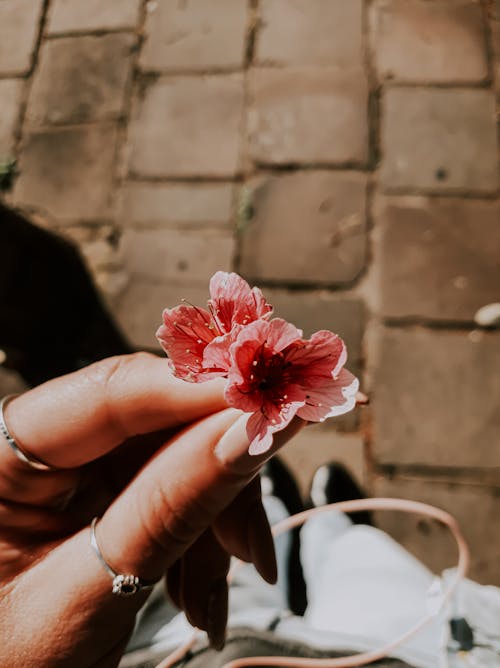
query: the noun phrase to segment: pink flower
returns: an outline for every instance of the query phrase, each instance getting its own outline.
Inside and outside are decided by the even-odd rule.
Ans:
[[[359,384],[357,379],[343,367],[347,358],[345,345],[337,335],[325,330],[318,331],[308,340],[302,339],[302,332],[293,325],[281,319],[268,320],[272,310],[258,288],[251,289],[247,283],[235,273],[217,272],[210,281],[209,310],[185,304],[163,311],[163,323],[156,335],[167,353],[177,377],[197,383],[216,377],[228,378],[225,394],[228,404],[250,414],[247,423],[247,433],[250,441],[249,454],[262,454],[271,447],[274,433],[284,428],[295,415],[305,420],[321,422],[327,418],[348,412],[355,406]]]
[[[252,289],[238,274],[219,271],[210,280],[210,299],[208,303],[209,311],[187,304],[183,304],[172,309],[165,309],[163,313],[163,324],[158,330],[156,335],[169,358],[177,376],[186,380],[201,382],[217,376],[226,376],[228,371],[229,357],[228,349],[242,327],[260,318],[268,317],[273,310],[257,287]]]
[[[323,421],[327,418],[349,412],[355,405],[359,384],[357,379],[343,367],[347,357],[344,343],[337,335],[325,330],[316,332],[309,340],[302,339],[302,332],[282,319],[266,320],[261,319],[253,322],[241,330],[230,347],[231,365],[229,369],[226,399],[229,405],[251,413],[247,423],[247,432],[250,442],[249,454],[262,454],[271,447],[274,433],[284,428],[295,415],[309,421]]]

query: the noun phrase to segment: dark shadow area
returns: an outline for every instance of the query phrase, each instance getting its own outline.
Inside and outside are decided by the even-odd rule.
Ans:
[[[57,235],[30,223],[25,217],[0,202],[0,347],[7,355],[5,366],[17,371],[28,385],[33,386],[57,376],[71,372],[107,356],[132,352],[132,348],[109,314],[77,249],[73,244]]]

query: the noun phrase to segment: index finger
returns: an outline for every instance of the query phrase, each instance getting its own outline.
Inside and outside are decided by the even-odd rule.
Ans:
[[[198,419],[226,407],[224,396],[224,381],[216,380],[196,384],[177,379],[169,369],[168,361],[147,353],[136,353],[106,359],[78,371],[50,381],[12,400],[5,409],[5,418],[10,432],[24,451],[50,465],[61,468],[74,468],[98,458],[132,436],[166,429]],[[26,466],[18,461],[6,445],[0,448],[0,470],[12,470],[13,466]]]

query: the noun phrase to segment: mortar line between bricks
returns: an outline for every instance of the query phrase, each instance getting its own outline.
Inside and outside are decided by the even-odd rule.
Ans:
[[[69,123],[61,123],[46,125],[31,125],[27,126],[31,134],[50,133],[54,134],[63,130],[74,130],[83,129],[92,126],[100,127],[101,126],[114,126],[118,122],[126,120],[122,117],[109,117],[90,121],[85,121]]]
[[[381,86],[377,79],[375,68],[373,64],[374,56],[370,39],[369,16],[371,0],[364,0],[362,6],[362,29],[363,51],[363,64],[369,87],[369,94],[367,114],[369,145],[369,156],[368,163],[369,167],[374,168],[378,163],[380,159],[380,100]]]
[[[277,172],[307,171],[316,170],[343,171],[356,171],[366,173],[370,173],[373,171],[367,164],[354,161],[350,161],[334,163],[328,162],[313,162],[305,163],[293,162],[280,164],[276,164],[259,161],[253,163],[255,170],[267,170]]]
[[[244,75],[246,67],[239,65],[234,66],[215,66],[208,68],[174,68],[168,69],[140,68],[141,75],[148,77],[155,77],[159,79],[165,79],[181,77],[191,78],[229,75],[240,74]]]
[[[388,197],[423,197],[431,199],[461,199],[496,202],[500,197],[500,190],[489,193],[474,191],[444,191],[440,192],[421,189],[412,189],[408,188],[394,189],[383,188],[379,183],[377,174],[358,165],[347,164],[343,165],[319,164],[298,164],[283,166],[264,164],[256,164],[251,169],[228,175],[210,175],[206,174],[190,175],[174,175],[170,174],[149,176],[135,173],[127,173],[126,181],[150,183],[219,183],[223,182],[240,184],[251,178],[263,173],[270,176],[274,175],[278,176],[284,173],[291,172],[314,171],[312,170],[360,174],[365,175],[373,185],[376,195]],[[78,123],[74,126],[46,126],[45,130],[51,130],[60,128],[79,127]]]
[[[491,78],[487,78],[482,80],[434,82],[418,81],[397,81],[390,79],[380,80],[374,79],[374,84],[379,89],[383,87],[386,88],[439,89],[448,90],[491,89],[493,82]],[[164,79],[183,76],[188,77],[211,76],[220,76],[234,74],[244,74],[246,68],[235,64],[235,66],[200,68],[189,69],[175,68],[168,69],[150,68],[141,68],[141,73],[145,76],[155,76],[159,78]],[[311,68],[300,68],[288,67],[284,65],[256,65],[253,69],[260,70],[280,70],[284,71],[298,69],[302,69],[306,70]],[[316,65],[314,69],[329,69],[329,66]]]
[[[496,201],[500,198],[500,189],[489,192],[469,190],[455,190],[439,191],[420,188],[391,188],[385,187],[381,184],[379,194],[389,197],[403,197],[408,196],[423,197],[433,199],[439,198],[466,199]]]
[[[493,39],[488,8],[485,2],[480,0],[480,4],[483,17],[483,27],[485,47],[488,71],[488,79],[494,84],[494,56]]]
[[[398,318],[381,316],[380,323],[384,326],[391,329],[406,329],[404,330],[423,328],[429,330],[457,331],[468,332],[472,330],[476,330],[482,333],[486,336],[490,333],[498,332],[498,327],[485,328],[480,326],[472,320],[456,320],[448,319],[448,320],[417,317],[404,317]]]
[[[446,90],[466,90],[473,89],[475,90],[492,89],[493,80],[489,74],[485,79],[479,80],[449,81],[443,81],[439,82],[431,81],[398,81],[388,78],[380,80],[378,83],[386,89],[395,89],[404,88],[433,90],[437,89]]]
[[[11,72],[13,73],[5,72],[1,72],[0,75],[0,80],[27,80],[30,76],[24,72]]]
[[[354,291],[359,290],[365,280],[369,278],[374,261],[375,247],[373,240],[375,225],[373,214],[373,203],[376,191],[376,183],[375,176],[372,172],[368,178],[366,185],[365,221],[366,229],[366,254],[363,269],[351,289]],[[374,459],[373,444],[373,411],[361,412],[360,420],[361,436],[363,444],[363,454],[368,490],[372,490],[372,475]],[[369,367],[367,337],[367,333],[371,328],[374,315],[361,288],[357,297],[363,304],[364,317],[360,348],[361,355],[360,370],[360,382],[366,386],[366,379]]]
[[[15,139],[13,153],[17,164],[19,158],[25,127],[27,109],[33,80],[36,73],[39,55],[39,51],[41,47],[50,4],[50,0],[43,0],[38,26],[38,32],[33,51],[31,65],[29,70],[24,76],[26,82],[23,88],[19,110],[18,121],[14,132]],[[17,169],[13,177],[17,178]]]
[[[43,122],[31,121],[27,127],[31,133],[68,128],[75,128],[103,124],[123,123],[128,120],[123,112],[108,112],[97,118],[62,121],[56,121],[44,123]]]
[[[309,163],[305,164],[297,163],[282,165],[278,165],[258,162],[254,164],[254,169],[244,172],[244,176],[248,178],[263,172],[277,175],[290,172],[319,171],[342,172],[352,172],[366,175],[369,179],[373,174],[377,194],[389,197],[407,196],[412,197],[439,198],[466,199],[495,201],[500,198],[500,188],[490,192],[460,189],[439,191],[422,188],[409,187],[393,188],[385,187],[380,183],[378,174],[366,166],[358,163],[333,164],[329,163]],[[168,180],[173,177],[160,177],[159,180]]]
[[[353,290],[361,289],[359,296],[364,306],[364,324],[361,342],[361,379],[365,385],[369,366],[368,354],[367,335],[371,328],[374,315],[363,293],[362,286],[365,280],[369,278],[374,261],[375,247],[373,237],[375,226],[373,214],[373,203],[376,195],[378,174],[376,168],[380,160],[381,152],[380,134],[381,94],[381,88],[377,80],[375,69],[373,63],[373,52],[370,40],[369,15],[372,0],[363,0],[362,7],[362,24],[363,64],[368,84],[367,124],[368,128],[368,175],[366,189],[366,210],[365,214],[366,236],[366,255],[363,270],[357,280]],[[363,446],[363,455],[366,474],[367,488],[370,493],[373,489],[374,454],[373,433],[373,411],[366,411],[361,414],[360,423]]]
[[[114,156],[114,171],[112,185],[113,190],[110,194],[114,219],[113,229],[116,236],[116,244],[118,244],[121,228],[118,222],[117,209],[117,199],[119,195],[119,191],[127,176],[128,168],[127,140],[134,93],[137,76],[139,59],[144,39],[143,33],[147,14],[146,5],[148,0],[142,0],[135,32],[137,41],[134,49],[130,56],[129,74],[123,92],[123,105],[120,119],[116,122],[117,134]]]
[[[47,33],[44,37],[46,41],[52,41],[69,38],[92,37],[102,37],[107,35],[122,34],[138,34],[138,29],[130,26],[120,26],[122,27],[81,30],[70,30],[62,32],[52,33]]]
[[[248,7],[249,18],[247,38],[245,47],[244,67],[246,71],[254,64],[255,51],[257,36],[260,25],[260,0],[248,0],[247,8]]]
[[[429,464],[384,464],[375,462],[373,472],[377,475],[382,475],[388,479],[407,478],[421,479],[430,482],[438,482],[444,484],[460,485],[494,489],[500,489],[500,467],[452,467]]]
[[[249,78],[249,72],[253,61],[256,39],[256,34],[259,24],[259,0],[247,0],[247,23],[245,35],[244,54],[243,89],[243,101],[239,131],[240,140],[238,158],[239,171],[238,176],[241,183],[245,183],[248,155],[248,139],[247,135],[248,115],[250,105]],[[241,192],[235,187],[232,212],[233,220],[234,247],[232,259],[232,267],[239,272],[241,256],[241,237],[239,233],[240,221],[240,202]]]

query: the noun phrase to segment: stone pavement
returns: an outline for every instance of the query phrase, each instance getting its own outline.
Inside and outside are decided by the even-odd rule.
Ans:
[[[369,408],[328,425],[308,428],[285,453],[305,487],[317,463],[334,458],[345,460],[373,493],[423,499],[450,509],[462,522],[473,549],[475,578],[500,584],[500,534],[494,529],[500,512],[500,332],[475,329],[472,316],[481,305],[500,300],[500,224],[498,114],[500,107],[500,1],[494,0],[94,0],[0,0],[0,162],[17,161],[18,176],[6,199],[77,242],[123,328],[138,346],[152,348],[162,308],[184,298],[202,304],[208,278],[215,270],[234,268],[265,288],[277,311],[309,332],[325,326],[339,332],[348,342],[351,366],[374,399]],[[452,564],[455,556],[442,530],[424,521],[383,516],[379,522],[436,568]],[[1,375],[2,386],[15,380]]]

